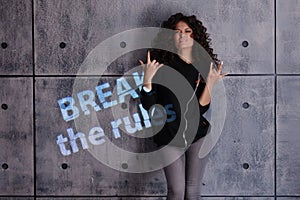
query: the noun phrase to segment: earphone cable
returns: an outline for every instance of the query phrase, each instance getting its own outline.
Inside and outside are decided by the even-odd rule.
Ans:
[[[187,146],[187,142],[185,134],[186,131],[188,126],[188,121],[186,117],[186,115],[188,111],[189,107],[188,109],[190,103],[195,95],[200,82],[201,76],[200,72],[199,74],[198,72],[198,78],[196,86],[193,93],[191,97],[187,103],[186,105],[186,109],[184,113],[185,124],[185,128],[183,132],[183,138],[185,143],[185,147],[184,148],[188,147]]]

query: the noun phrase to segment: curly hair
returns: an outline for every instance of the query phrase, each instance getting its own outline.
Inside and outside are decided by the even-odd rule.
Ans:
[[[177,13],[169,17],[169,19],[163,22],[161,26],[163,28],[175,30],[177,23],[181,21],[185,22],[192,30],[192,35],[193,39],[201,45],[206,51],[210,56],[215,63],[215,64],[219,64],[220,62],[216,54],[213,53],[213,49],[211,46],[211,40],[207,32],[207,28],[203,25],[201,21],[197,19],[195,15],[190,16],[186,16],[181,13]],[[168,49],[171,49],[174,53],[176,50],[173,39],[171,38],[170,34],[166,34],[162,30],[157,36],[154,41],[155,45],[159,43]],[[158,49],[151,49],[151,58],[153,54],[153,57],[157,60],[162,63],[169,63],[169,59],[173,60],[174,56],[173,53]],[[197,49],[197,45],[193,45],[193,57],[197,61],[198,56],[197,55],[198,50]]]

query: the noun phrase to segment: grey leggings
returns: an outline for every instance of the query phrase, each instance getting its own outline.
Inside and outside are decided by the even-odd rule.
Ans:
[[[168,188],[167,196],[167,200],[197,200],[201,199],[200,195],[201,191],[202,180],[204,173],[206,164],[207,164],[209,153],[205,158],[200,159],[198,155],[200,148],[203,142],[204,138],[201,138],[196,142],[191,145],[183,155],[182,155],[175,161],[168,166],[164,167],[164,171],[167,182],[167,190]],[[170,148],[174,148],[174,151],[170,152],[175,154],[179,152],[176,151],[176,147],[167,147]]]

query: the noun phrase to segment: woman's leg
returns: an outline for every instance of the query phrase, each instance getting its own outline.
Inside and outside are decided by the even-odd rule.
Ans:
[[[204,139],[205,138],[201,138],[190,146],[185,153],[186,157],[186,190],[185,199],[188,200],[197,200],[201,199],[201,192],[202,180],[207,162],[208,161],[208,157],[209,153],[205,158],[200,159],[198,155],[202,144]]]
[[[167,199],[165,200],[184,200],[185,188],[185,154],[183,153],[177,160],[173,162],[169,165],[163,168],[164,170],[165,175],[167,183]],[[170,155],[164,155],[167,156],[171,156],[180,155],[178,151],[176,151],[176,148],[172,147],[167,147],[171,150],[167,153]]]

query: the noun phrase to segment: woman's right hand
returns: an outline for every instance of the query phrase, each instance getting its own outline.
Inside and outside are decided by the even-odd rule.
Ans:
[[[143,84],[145,86],[150,90],[152,89],[152,80],[154,76],[158,70],[160,68],[164,65],[163,64],[159,64],[159,62],[156,62],[156,60],[151,61],[150,58],[150,51],[148,51],[147,54],[147,64],[144,64],[143,61],[139,60],[139,61],[143,68],[144,73],[144,77]]]

